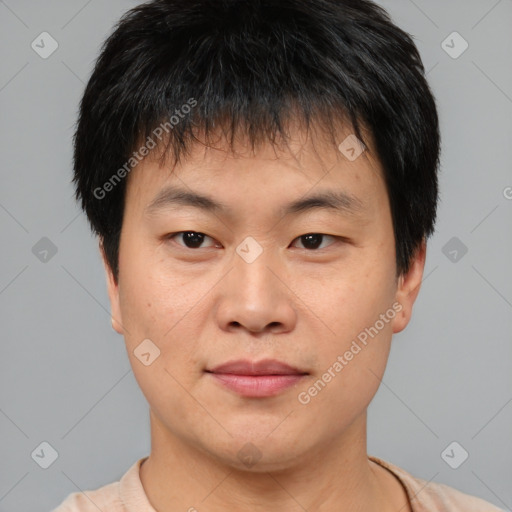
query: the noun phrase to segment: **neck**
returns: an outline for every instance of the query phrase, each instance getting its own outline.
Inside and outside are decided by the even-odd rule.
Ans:
[[[354,421],[341,438],[329,439],[324,446],[316,446],[311,452],[302,454],[284,467],[256,470],[258,465],[246,470],[239,469],[223,462],[173,434],[151,412],[151,426],[152,448],[150,456],[143,464],[140,471],[141,481],[150,502],[158,512],[166,512],[204,510],[215,512],[234,510],[241,512],[274,512],[285,510],[306,510],[318,512],[338,512],[378,510],[383,512],[403,507],[405,495],[398,481],[388,472],[368,459],[366,448],[366,413]]]

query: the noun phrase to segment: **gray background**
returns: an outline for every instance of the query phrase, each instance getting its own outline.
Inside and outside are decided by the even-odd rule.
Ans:
[[[139,2],[123,0],[50,0],[44,1],[0,0],[0,173],[0,219],[2,242],[0,273],[0,304],[2,333],[0,366],[0,512],[51,510],[71,492],[96,488],[119,479],[134,461],[150,452],[148,407],[130,369],[122,337],[111,330],[108,298],[97,243],[73,198],[71,179],[71,140],[79,100],[100,45],[121,13]],[[419,477],[447,484],[488,500],[508,511],[512,506],[512,281],[511,276],[512,166],[512,0],[382,1],[397,24],[415,37],[439,105],[443,140],[440,204],[436,234],[429,242],[424,282],[408,329],[395,336],[387,373],[369,411],[368,453],[387,459]],[[440,454],[454,440],[469,452],[469,458],[456,470],[448,466]],[[30,46],[43,30],[49,32],[60,47],[44,60]],[[441,44],[455,30],[470,44],[459,58],[451,58]],[[41,468],[34,453],[45,440],[58,452],[58,457],[48,469]],[[58,252],[41,262],[32,249],[44,236],[51,240]],[[461,48],[461,40],[447,41],[454,52]]]

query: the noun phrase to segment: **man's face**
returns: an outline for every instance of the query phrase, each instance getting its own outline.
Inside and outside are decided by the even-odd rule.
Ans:
[[[367,150],[352,162],[350,149],[345,154],[326,142],[297,139],[291,150],[275,151],[270,144],[241,156],[196,145],[190,156],[171,171],[148,158],[134,169],[128,181],[119,256],[119,282],[116,286],[109,272],[109,292],[115,329],[124,335],[133,372],[150,406],[153,420],[166,435],[232,466],[248,467],[246,456],[259,460],[252,470],[284,468],[338,440],[364,436],[365,410],[376,392],[385,369],[392,334],[405,328],[421,281],[425,252],[420,251],[408,275],[395,280],[395,243],[388,197],[380,166]],[[277,360],[299,370],[293,375],[268,377],[283,372],[279,367],[266,371],[267,376],[248,376],[243,367],[212,373],[218,365],[239,360],[250,362]],[[195,205],[170,197],[170,190],[209,197],[219,208],[197,201]],[[329,193],[344,199],[331,207],[320,207],[321,201],[307,202],[293,209],[289,205]]]

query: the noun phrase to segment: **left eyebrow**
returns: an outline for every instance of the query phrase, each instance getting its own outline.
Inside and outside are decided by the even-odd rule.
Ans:
[[[286,206],[282,211],[283,215],[293,214],[314,209],[334,210],[350,214],[359,214],[365,212],[365,205],[359,198],[346,192],[340,191],[325,190],[304,198],[295,201]]]
[[[282,216],[299,213],[315,209],[326,210],[332,210],[351,215],[362,214],[366,209],[364,204],[360,199],[353,195],[343,191],[324,190],[318,192],[313,195],[301,198],[281,208],[280,212]],[[225,204],[205,195],[172,186],[162,189],[150,204],[145,207],[145,214],[150,215],[156,213],[161,210],[175,208],[179,206],[186,207],[194,207],[209,212],[228,213],[232,213],[232,209]]]

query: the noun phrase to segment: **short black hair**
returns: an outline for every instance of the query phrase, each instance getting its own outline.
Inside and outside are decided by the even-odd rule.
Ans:
[[[118,277],[118,260],[127,174],[140,158],[138,145],[160,133],[164,122],[165,154],[171,155],[176,163],[189,151],[198,129],[208,137],[222,127],[231,144],[237,130],[242,130],[252,145],[262,141],[274,142],[278,136],[286,140],[286,123],[295,115],[308,129],[312,121],[319,123],[332,134],[339,119],[349,120],[357,137],[368,147],[362,128],[367,129],[374,141],[378,159],[383,167],[395,234],[397,276],[408,271],[415,251],[434,231],[437,204],[440,137],[435,99],[426,79],[424,66],[411,36],[394,24],[386,10],[369,0],[153,0],[135,7],[124,15],[104,43],[80,104],[78,121],[74,137],[74,181],[76,193],[94,232],[99,236],[107,261],[116,281]]]

